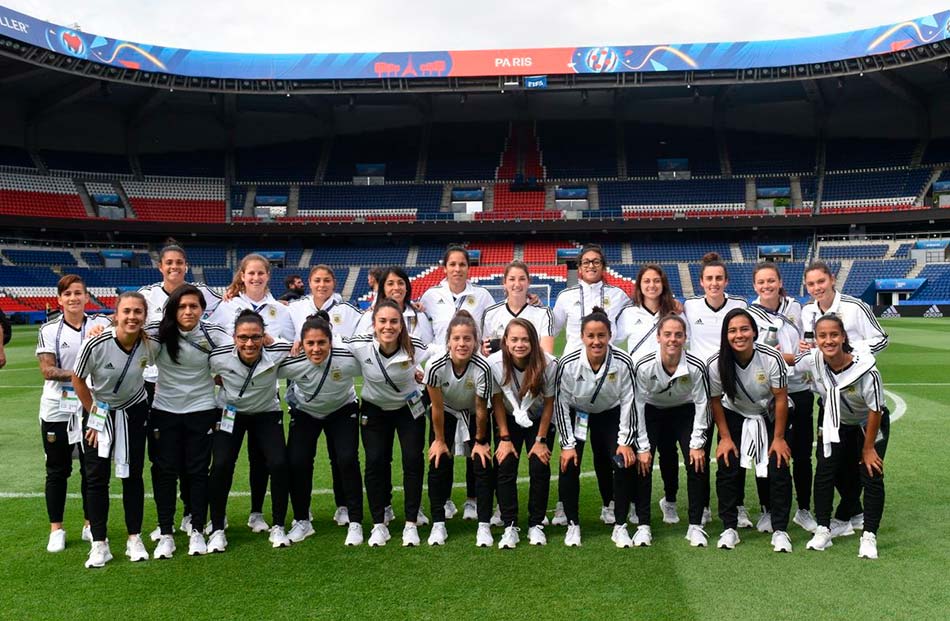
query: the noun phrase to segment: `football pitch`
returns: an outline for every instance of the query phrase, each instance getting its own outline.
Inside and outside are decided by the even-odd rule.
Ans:
[[[0,590],[0,617],[14,619],[134,618],[139,619],[342,619],[595,619],[612,618],[673,619],[852,619],[861,618],[950,619],[950,453],[947,449],[950,432],[950,319],[901,319],[882,322],[892,340],[879,362],[894,422],[885,463],[887,499],[878,541],[880,560],[857,559],[858,536],[839,538],[825,553],[804,550],[809,534],[790,523],[793,554],[773,554],[767,534],[741,530],[742,544],[733,551],[689,547],[686,539],[685,477],[681,477],[678,526],[664,525],[656,505],[663,490],[658,471],[654,476],[653,547],[618,550],[610,540],[610,528],[599,522],[600,500],[593,477],[581,480],[582,548],[565,548],[562,527],[547,527],[548,546],[530,547],[522,530],[522,543],[513,551],[474,547],[476,524],[456,517],[448,522],[449,540],[443,548],[424,545],[430,528],[420,526],[421,548],[401,548],[401,492],[393,496],[397,519],[390,527],[393,538],[384,548],[344,548],[345,529],[331,522],[334,505],[324,447],[318,450],[312,510],[316,535],[287,549],[271,549],[264,534],[252,534],[244,525],[249,507],[245,457],[242,453],[229,506],[228,552],[188,558],[186,536],[176,532],[176,558],[131,564],[125,556],[120,484],[113,478],[109,529],[114,560],[101,570],[83,569],[89,545],[80,540],[79,472],[74,469],[66,511],[67,550],[55,555],[44,551],[49,530],[43,497],[44,467],[37,413],[42,381],[34,355],[36,327],[18,327],[7,350],[8,365],[0,371],[0,544],[3,572]],[[145,533],[157,524],[146,467]],[[453,499],[460,508],[464,498],[464,464],[457,463]],[[706,528],[713,546],[723,527],[716,517]],[[522,526],[526,525],[527,483],[520,486]],[[756,504],[752,476],[747,476],[747,505]],[[401,484],[397,452],[393,481]],[[552,482],[550,508],[556,499],[556,482]],[[584,469],[593,469],[588,454]],[[424,491],[424,510],[431,515]],[[502,529],[493,529],[496,543]]]

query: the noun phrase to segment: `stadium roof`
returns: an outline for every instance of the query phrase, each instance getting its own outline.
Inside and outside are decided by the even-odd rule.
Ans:
[[[155,87],[257,93],[332,92],[363,90],[450,90],[460,88],[572,88],[578,86],[632,86],[790,80],[883,70],[950,56],[950,10],[906,21],[852,32],[797,39],[768,41],[606,46],[537,49],[321,54],[246,54],[177,49],[105,37],[46,22],[0,6],[0,51],[32,63],[112,81],[129,81]]]

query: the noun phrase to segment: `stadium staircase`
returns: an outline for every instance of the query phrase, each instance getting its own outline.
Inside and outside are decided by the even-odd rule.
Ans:
[[[854,259],[840,259],[840,267],[837,272],[836,279],[836,286],[839,291],[843,290],[847,284],[847,280],[854,262]]]
[[[98,214],[97,210],[89,194],[85,183],[77,179],[73,179],[73,182],[76,187],[77,193],[84,206],[88,218],[95,218]]]
[[[416,266],[418,260],[419,250],[418,246],[413,245],[409,247],[405,263],[405,267],[412,267]]]
[[[344,300],[349,300],[352,298],[354,290],[359,280],[361,268],[357,266],[351,266],[348,270],[346,281],[342,287],[341,294]]]
[[[692,282],[692,278],[687,263],[679,262],[677,266],[684,297],[688,298],[696,294]]]
[[[926,266],[926,262],[916,261],[914,265],[908,273],[907,272],[906,278],[910,279],[914,278],[918,278],[919,276]]]
[[[735,242],[730,243],[730,253],[731,261],[740,263],[744,261],[743,254],[741,248],[739,244]]]
[[[930,192],[933,185],[940,177],[943,173],[943,169],[934,169],[930,177],[921,189],[916,198],[914,204],[919,206],[924,204],[925,199]]]

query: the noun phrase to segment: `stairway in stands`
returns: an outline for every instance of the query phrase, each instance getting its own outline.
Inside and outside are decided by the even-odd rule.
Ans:
[[[547,212],[544,207],[545,194],[542,181],[545,173],[538,141],[533,124],[527,123],[513,123],[496,174],[497,183],[494,187],[493,217],[503,216],[509,218],[530,217],[535,219],[543,218],[549,215],[560,217],[560,212]],[[538,190],[512,190],[512,184],[515,180],[528,181],[533,180],[541,182]]]

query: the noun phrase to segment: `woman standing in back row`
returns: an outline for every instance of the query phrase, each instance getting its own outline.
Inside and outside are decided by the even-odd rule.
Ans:
[[[731,296],[725,292],[729,282],[728,271],[725,263],[717,253],[709,252],[702,258],[700,270],[700,284],[704,292],[703,296],[694,296],[687,299],[684,304],[684,312],[688,326],[688,349],[690,353],[707,362],[714,355],[720,351],[723,318],[733,309],[745,309],[748,303],[743,298]],[[739,491],[738,510],[738,528],[751,528],[753,525],[744,504],[744,484]],[[709,468],[703,474],[702,486],[704,503],[703,525],[710,520],[709,507],[710,493]],[[706,454],[706,461],[709,461],[712,438],[711,432],[707,437]]]

